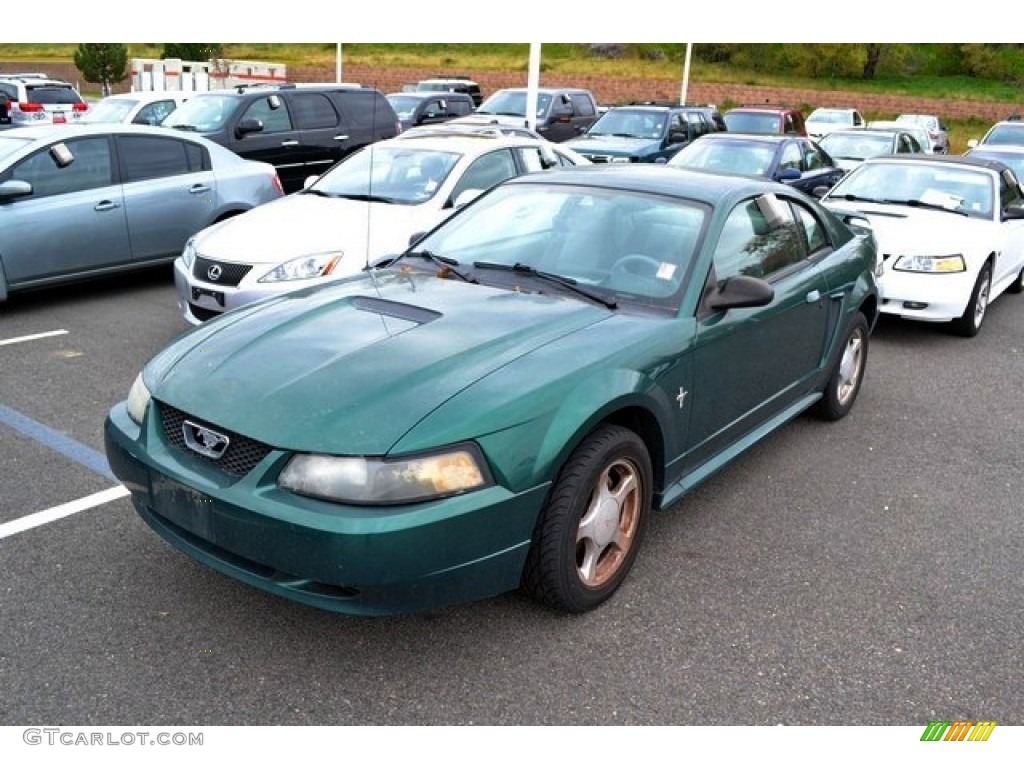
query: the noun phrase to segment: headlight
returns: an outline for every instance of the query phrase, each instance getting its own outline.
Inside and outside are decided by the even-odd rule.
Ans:
[[[183,248],[182,255],[183,265],[190,271],[196,258],[195,237],[190,237]]]
[[[929,273],[950,273],[967,271],[963,256],[959,254],[944,256],[906,255],[898,257],[892,269],[896,271],[920,272]]]
[[[325,253],[306,255],[290,260],[278,266],[260,278],[259,282],[274,282],[322,277],[330,274],[343,256],[343,252],[335,251]]]
[[[136,423],[141,425],[151,399],[150,393],[144,383],[142,373],[139,373],[133,383],[130,390],[127,401],[127,411],[130,418]]]
[[[356,457],[342,457],[314,454],[298,454],[290,460],[278,478],[279,487],[299,494],[333,501],[360,504],[400,504],[439,498],[481,488],[492,484],[478,448],[468,445],[453,448],[441,453],[392,459]]]

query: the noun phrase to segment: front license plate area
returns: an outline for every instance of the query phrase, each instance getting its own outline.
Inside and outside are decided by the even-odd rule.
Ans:
[[[154,511],[179,526],[209,541],[213,541],[213,518],[214,500],[201,492],[178,483],[163,476],[154,478],[151,488],[151,506]]]
[[[218,307],[224,308],[224,292],[218,291],[196,286],[191,288],[193,301],[199,303],[203,297],[211,297]]]

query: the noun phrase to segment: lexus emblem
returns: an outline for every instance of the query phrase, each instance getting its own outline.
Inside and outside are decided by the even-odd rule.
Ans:
[[[217,264],[212,264],[207,271],[207,276],[210,280],[214,282],[218,281],[222,274],[222,270],[221,266]]]
[[[195,452],[212,459],[218,459],[223,456],[230,442],[229,437],[206,427],[197,424],[188,420],[184,420],[182,428],[183,434],[186,445]]]

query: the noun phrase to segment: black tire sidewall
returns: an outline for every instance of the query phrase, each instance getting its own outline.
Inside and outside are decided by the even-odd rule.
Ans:
[[[590,434],[573,452],[562,467],[536,528],[524,573],[524,587],[536,598],[557,608],[579,614],[592,609],[605,601],[619,588],[631,569],[641,546],[650,513],[652,494],[652,467],[649,454],[643,441],[633,431],[614,425],[603,425]],[[581,518],[585,512],[590,495],[601,475],[610,464],[621,459],[627,459],[636,467],[642,483],[640,516],[631,548],[613,578],[600,587],[590,587],[580,580],[576,564],[576,539]]]

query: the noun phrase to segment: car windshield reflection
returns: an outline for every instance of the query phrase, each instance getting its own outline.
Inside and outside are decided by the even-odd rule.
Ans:
[[[322,195],[412,205],[424,203],[435,195],[461,156],[459,153],[403,147],[375,147],[371,146],[344,160],[315,182],[307,191]]]
[[[482,281],[513,281],[518,285],[540,275],[555,275],[577,286],[597,289],[594,293],[625,304],[674,309],[678,304],[707,216],[706,209],[691,202],[623,191],[520,183],[497,188],[418,243],[414,248],[443,254],[463,265],[478,263],[486,267],[475,275]]]

